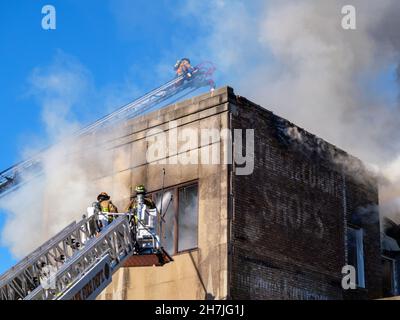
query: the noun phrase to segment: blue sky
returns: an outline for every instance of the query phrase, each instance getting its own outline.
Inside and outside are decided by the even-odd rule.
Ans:
[[[2,117],[0,171],[22,159],[27,149],[37,149],[50,143],[43,117],[43,104],[61,98],[68,100],[68,119],[86,124],[156,87],[173,77],[172,66],[179,57],[189,56],[195,63],[210,59],[217,64],[216,85],[232,85],[238,94],[249,97],[279,113],[283,112],[293,120],[310,127],[312,132],[319,133],[317,125],[323,121],[301,117],[299,111],[284,107],[291,97],[296,101],[296,109],[307,108],[309,101],[295,90],[303,86],[301,74],[290,83],[283,75],[290,71],[295,76],[299,70],[314,70],[307,65],[300,64],[285,50],[285,46],[299,51],[301,59],[305,49],[286,39],[283,47],[277,39],[297,32],[301,35],[301,26],[276,35],[269,21],[282,23],[282,29],[287,21],[274,19],[273,14],[279,10],[270,10],[264,0],[246,1],[199,1],[91,0],[27,0],[11,1],[0,1],[0,109]],[[361,75],[360,85],[364,91],[375,92],[388,105],[396,105],[398,92],[393,61],[388,60],[381,63],[377,61],[376,72],[367,76]],[[57,13],[57,30],[43,30],[41,26],[41,8],[48,3],[54,5]],[[61,74],[67,82],[71,75],[77,74],[67,92],[51,86],[51,74]],[[0,274],[15,262],[8,249],[0,245]],[[360,52],[345,43],[340,49],[345,53]],[[333,16],[337,27],[340,21],[340,10],[327,13]],[[4,225],[7,213],[0,212],[0,230]],[[324,124],[323,136],[329,138],[329,125]],[[345,36],[338,31],[336,39],[346,42]],[[321,96],[321,101],[329,101],[332,96]],[[279,89],[269,92],[264,89],[275,86]],[[285,85],[285,91],[279,91],[280,82]],[[272,3],[297,3],[291,0]],[[371,61],[364,64],[370,71]],[[41,86],[41,79],[45,80],[47,86]],[[331,132],[340,132],[333,125]],[[325,66],[325,60],[321,59],[321,66]],[[320,45],[317,35],[314,40]]]

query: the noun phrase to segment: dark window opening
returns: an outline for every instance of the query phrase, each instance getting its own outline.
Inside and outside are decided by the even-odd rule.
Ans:
[[[397,287],[396,280],[396,261],[393,259],[386,257],[382,256],[383,276],[383,293],[384,297],[393,296],[397,294],[396,285]]]

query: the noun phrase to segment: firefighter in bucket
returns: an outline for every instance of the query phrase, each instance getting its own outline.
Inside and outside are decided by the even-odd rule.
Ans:
[[[157,225],[157,209],[155,204],[151,198],[146,196],[146,190],[144,185],[138,185],[135,189],[135,195],[132,196],[129,204],[126,209],[126,212],[132,214],[131,224],[136,228],[136,239],[139,249],[143,253],[150,253],[159,248],[159,238],[156,233]]]

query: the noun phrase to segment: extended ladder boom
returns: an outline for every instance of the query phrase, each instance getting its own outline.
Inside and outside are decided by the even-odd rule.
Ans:
[[[125,119],[132,118],[145,113],[155,106],[171,98],[176,96],[180,93],[186,95],[197,89],[205,86],[209,86],[213,89],[215,85],[211,78],[216,68],[209,62],[205,62],[195,67],[191,80],[186,79],[184,74],[170,81],[165,84],[130,103],[77,132],[74,136],[80,136],[92,133],[99,129]],[[41,165],[43,154],[47,151],[46,150],[28,160],[24,161],[1,172],[0,173],[0,198],[19,187],[24,182],[23,175],[28,173],[36,177],[41,171]]]
[[[49,268],[59,268],[65,260],[71,257],[79,247],[84,239],[90,238],[90,231],[88,225],[94,217],[88,219],[84,219],[78,223],[73,222],[59,233],[37,249],[0,277],[0,300],[14,300],[23,299],[33,290],[40,285],[41,279]]]
[[[142,253],[140,249],[141,243],[136,236],[138,224],[132,225],[131,214],[120,214],[113,222],[99,232],[95,231],[97,216],[95,215],[88,218],[84,217],[80,222],[71,224],[8,271],[0,279],[0,300],[81,300],[94,299],[111,281],[112,274],[118,270],[124,263],[126,259],[135,255],[140,256],[155,254],[160,255],[165,255],[169,258],[165,263],[173,261],[162,248],[152,247],[151,253]]]
[[[64,235],[68,233],[77,222],[73,222],[49,240],[44,244],[38,248],[28,256],[23,259],[6,272],[0,276],[0,281],[18,274],[19,273],[24,272],[24,267],[32,263],[36,258],[40,256],[41,252],[47,251],[53,246],[59,242],[60,242]]]
[[[111,276],[122,265],[126,258],[133,254],[134,250],[134,243],[132,235],[130,231],[128,220],[124,217],[120,217],[99,234],[99,236],[91,239],[84,244],[82,249],[68,261],[56,272],[55,272],[48,277],[46,282],[38,287],[24,299],[28,300],[83,300],[94,299],[111,281]]]

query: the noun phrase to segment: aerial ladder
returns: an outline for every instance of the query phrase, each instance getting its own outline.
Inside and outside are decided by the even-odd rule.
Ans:
[[[112,275],[129,261],[135,266],[161,266],[173,260],[164,249],[161,243],[163,219],[162,213],[150,214],[143,210],[140,215],[132,212],[119,214],[112,213],[114,220],[105,227],[99,227],[99,213],[89,211],[80,221],[72,223],[65,228],[0,276],[0,300],[94,300],[112,280]],[[212,92],[215,87],[212,77],[215,69],[212,63],[206,62],[193,68],[189,77],[185,74],[180,75],[163,85],[77,132],[74,136],[82,136],[96,132],[100,128],[112,125],[124,120],[142,115],[152,110],[163,102],[171,102],[172,98],[182,98],[201,87],[210,86]],[[29,181],[25,178],[28,174],[33,178],[41,175],[41,162],[45,151],[0,173],[0,198],[15,190]]]
[[[0,277],[0,300],[91,300],[96,298],[112,280],[112,275],[130,259],[140,258],[141,263],[136,265],[148,266],[150,264],[143,262],[146,258],[152,265],[161,266],[172,261],[172,259],[161,245],[160,236],[162,232],[161,214],[157,214],[155,219],[150,223],[150,219],[137,220],[134,213],[113,213],[114,221],[100,230],[98,226],[99,214],[84,215],[81,221],[72,223],[19,262]],[[150,214],[146,210],[146,216]]]
[[[142,115],[159,107],[161,103],[166,102],[171,103],[176,101],[202,87],[209,86],[213,92],[215,85],[212,77],[216,67],[210,62],[204,62],[193,68],[189,79],[185,73],[176,77],[167,83],[124,106],[82,129],[77,132],[70,138],[92,134],[101,128],[103,130],[108,126],[114,125],[118,122]],[[0,198],[15,190],[27,182],[41,175],[41,167],[42,159],[46,153],[47,149],[29,159],[15,165],[1,172],[0,173]],[[176,100],[170,101],[174,98]]]

